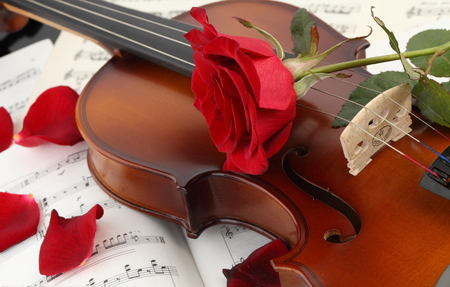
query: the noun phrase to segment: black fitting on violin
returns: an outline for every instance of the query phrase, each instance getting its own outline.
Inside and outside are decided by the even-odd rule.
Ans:
[[[432,164],[429,168],[439,176],[439,178],[430,173],[426,173],[422,178],[419,185],[424,188],[434,193],[447,199],[450,199],[450,163],[439,157],[432,163]],[[450,147],[446,147],[448,148],[441,154],[444,158],[450,159]]]

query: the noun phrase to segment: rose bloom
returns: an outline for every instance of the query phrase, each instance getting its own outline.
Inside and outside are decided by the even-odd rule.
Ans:
[[[218,33],[213,25],[209,24],[205,10],[200,8],[192,8],[191,13],[192,17],[203,25],[203,31],[193,29],[184,36],[190,41],[194,54],[195,67],[192,77],[192,90],[195,95],[194,105],[205,117],[212,139],[219,151],[226,153],[227,157],[222,169],[240,173],[261,174],[268,169],[268,159],[279,151],[288,138],[296,112],[296,94],[293,87],[294,81],[292,74],[286,69],[269,44],[259,39],[226,35]]]

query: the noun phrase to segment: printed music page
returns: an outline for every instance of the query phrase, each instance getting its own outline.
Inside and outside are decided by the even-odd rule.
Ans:
[[[17,124],[25,107],[31,92],[36,84],[43,69],[52,50],[53,44],[49,39],[41,41],[0,58],[0,106],[3,106],[10,114],[14,122]],[[15,132],[20,131],[16,129]]]
[[[226,286],[226,281],[222,272],[223,269],[229,269],[245,260],[253,251],[270,242],[270,239],[263,236],[244,227],[233,225],[216,225],[209,228],[202,233],[198,239],[191,239],[186,237],[199,271],[202,277],[205,286]]]
[[[126,207],[107,196],[96,184],[89,172],[86,161],[87,145],[83,142],[71,147],[64,147],[48,144],[35,148],[25,148],[17,145],[0,154],[0,162],[13,163],[0,165],[0,190],[12,193],[28,194],[32,193],[41,210],[41,220],[36,234],[22,242],[0,253],[0,286],[118,286],[193,287],[204,286],[181,229],[178,225],[154,218]],[[60,215],[67,218],[85,213],[96,204],[102,205],[105,215],[98,220],[93,253],[84,265],[62,274],[51,276],[40,275],[38,265],[39,250],[47,229],[51,211],[55,208]]]
[[[245,259],[251,251],[268,242],[266,238],[242,227],[225,225],[208,228],[197,240],[186,239],[184,230],[178,225],[157,219],[126,207],[108,197],[93,181],[86,164],[87,145],[83,142],[71,147],[64,147],[48,144],[35,148],[26,148],[15,146],[0,154],[0,190],[15,193],[32,193],[41,208],[41,220],[37,234],[1,253],[0,254],[0,286],[147,286],[222,287],[227,284],[222,272],[223,268],[229,268]],[[402,5],[394,1],[349,1],[337,6],[335,1],[314,1],[304,0],[302,6],[328,22],[347,37],[361,36],[368,33],[367,25],[377,28],[370,15],[370,5],[375,6],[375,14],[385,21],[391,30],[402,32],[413,25],[432,21],[450,15],[448,2],[434,1],[430,4],[414,0]],[[39,248],[45,235],[51,209],[57,209],[61,216],[68,217],[83,214],[96,204],[100,204],[105,210],[104,216],[98,220],[94,252],[91,258],[81,267],[57,276],[43,276],[39,274],[38,264]],[[58,40],[28,103],[32,103],[37,96],[48,88],[60,85],[67,85],[80,92],[91,77],[111,56],[101,48],[81,38],[64,32]],[[118,4],[136,8],[170,18],[195,6],[200,6],[215,1],[133,0],[107,0]],[[19,82],[37,74],[28,68],[14,76],[6,79],[4,86],[9,88],[15,86],[6,81]],[[22,100],[11,103],[0,97],[0,104],[4,106],[23,106]],[[385,36],[375,31],[371,39],[378,39]],[[287,0],[282,2],[299,5],[297,0]],[[17,118],[25,114],[26,107]]]
[[[202,273],[214,279],[211,284],[204,285],[185,237],[185,232],[180,226],[138,212],[124,206],[110,198],[96,185],[89,172],[86,161],[87,148],[86,143],[80,143],[73,147],[65,147],[48,144],[35,148],[26,148],[19,146],[13,146],[0,154],[0,174],[0,190],[12,193],[32,193],[41,208],[41,220],[37,233],[24,241],[0,253],[0,286],[185,286],[204,286],[219,287],[226,286],[226,280],[222,273],[222,268],[230,268],[256,248],[267,242],[267,239],[249,230],[245,233],[261,238],[252,243],[252,237],[237,235],[245,229],[229,225],[228,232],[224,232],[225,227],[213,228],[202,234],[200,244],[207,250],[214,250],[212,258],[198,259],[203,268]],[[39,273],[38,263],[39,249],[45,235],[51,211],[56,208],[61,216],[68,217],[80,215],[86,212],[96,204],[100,204],[105,210],[104,216],[98,222],[93,256],[81,267],[57,276],[44,276]],[[34,102],[35,98],[48,88],[59,85],[67,85],[80,92],[90,77],[111,57],[102,48],[81,38],[64,32],[56,43],[47,63],[35,68],[40,76],[39,82],[28,87],[32,92],[20,93],[30,98],[27,106]],[[11,84],[4,84],[10,89],[18,85],[20,77],[15,77]],[[237,246],[239,237],[243,245],[252,246],[243,252]],[[23,117],[27,110],[22,103],[21,114],[17,113],[17,118]],[[227,254],[228,258],[224,263],[220,264],[219,256],[223,258],[222,254]],[[195,258],[200,258],[207,253],[197,247],[199,253]],[[20,65],[21,69],[31,70],[33,65]],[[43,55],[43,51],[33,51],[31,55]],[[7,105],[8,101],[1,97],[0,104]],[[236,234],[232,242],[230,229]],[[25,60],[25,53],[17,56]],[[33,77],[37,77],[36,73],[28,73]],[[219,251],[217,244],[224,249]],[[204,264],[209,260],[212,264]]]

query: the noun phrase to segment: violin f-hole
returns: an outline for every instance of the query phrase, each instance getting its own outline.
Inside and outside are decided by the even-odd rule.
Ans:
[[[299,188],[310,195],[315,199],[321,201],[344,215],[350,222],[354,228],[355,234],[351,236],[342,237],[340,231],[337,229],[328,230],[324,235],[324,239],[333,243],[339,243],[346,242],[357,236],[361,229],[361,219],[355,210],[347,203],[342,199],[332,193],[327,189],[325,189],[309,181],[298,174],[291,165],[288,158],[293,155],[297,156],[305,156],[308,152],[308,147],[302,146],[290,150],[283,156],[282,163],[283,169],[287,177]]]

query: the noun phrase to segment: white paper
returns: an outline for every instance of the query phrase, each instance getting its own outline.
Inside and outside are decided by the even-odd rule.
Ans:
[[[43,40],[14,52],[0,58],[0,106],[3,106],[10,114],[15,123],[22,119],[20,116],[24,109],[31,93],[39,78],[45,64],[52,50],[53,46],[52,41],[48,40]],[[19,132],[16,128],[15,132]]]

